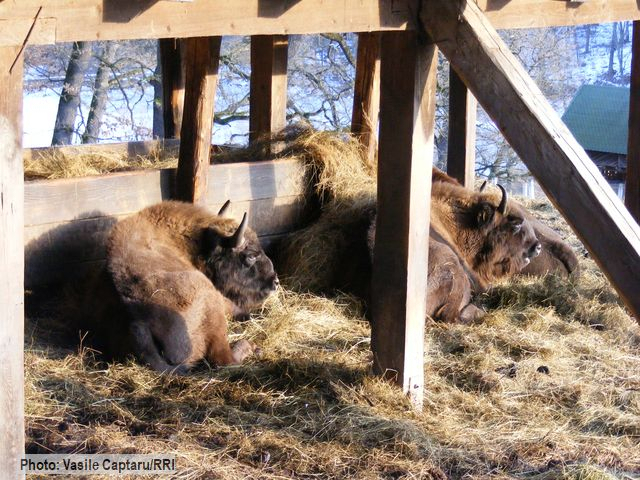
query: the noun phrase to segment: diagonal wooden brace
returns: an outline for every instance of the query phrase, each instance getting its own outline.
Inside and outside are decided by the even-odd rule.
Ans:
[[[466,84],[538,181],[553,203],[565,217],[612,283],[636,319],[640,321],[640,228],[604,179],[597,168],[563,123],[532,79],[502,40],[494,28],[473,0],[423,0],[420,19],[425,29],[432,37]]]

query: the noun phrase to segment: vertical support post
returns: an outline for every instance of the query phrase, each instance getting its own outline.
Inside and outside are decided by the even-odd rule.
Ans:
[[[377,220],[372,285],[372,347],[374,355],[374,371],[396,381],[411,398],[418,408],[422,406],[424,375],[423,364],[430,208],[431,174],[434,144],[435,104],[437,52],[435,45],[419,42],[415,32],[387,32],[382,36],[381,65],[380,132],[378,166]]]
[[[380,95],[380,33],[376,32],[370,33],[360,33],[358,37],[358,46],[351,131],[359,140],[365,151],[368,164],[373,167],[375,165],[377,150],[377,136]]]
[[[207,175],[210,162],[211,140],[221,41],[221,37],[202,37],[185,39],[185,91],[184,116],[182,121],[179,160],[176,179],[176,197],[181,200],[197,203],[204,198],[207,188]]]
[[[0,47],[0,236],[0,294],[0,376],[2,383],[0,390],[0,437],[3,446],[0,450],[0,471],[8,478],[18,477],[18,460],[24,452],[24,254],[23,232],[24,226],[24,192],[22,146],[22,107],[23,63],[21,59],[9,70],[20,52],[20,47]]]
[[[162,90],[164,134],[164,138],[179,138],[181,129],[185,91],[184,92],[185,77],[183,48],[181,48],[182,40],[173,38],[159,39],[159,44],[162,79]]]
[[[634,21],[633,30],[631,71],[629,117],[629,131],[627,157],[627,166],[625,196],[625,205],[637,222],[640,223],[640,21]]]
[[[447,164],[447,173],[467,188],[473,189],[475,177],[475,151],[477,102],[475,98],[451,66],[450,65],[449,86],[450,92],[449,109],[448,153]]]
[[[251,141],[280,130],[286,126],[287,89],[288,35],[258,35],[251,37],[251,69],[250,92],[250,116],[249,137]]]

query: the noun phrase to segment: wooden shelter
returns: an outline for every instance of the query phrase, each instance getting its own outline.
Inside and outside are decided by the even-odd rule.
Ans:
[[[640,19],[640,8],[634,0],[590,0],[586,2],[547,0],[349,0],[195,0],[191,2],[100,0],[0,0],[0,135],[3,152],[0,156],[1,279],[0,292],[0,367],[4,384],[0,394],[0,433],[4,446],[0,455],[0,471],[13,475],[24,446],[23,417],[23,330],[25,201],[21,147],[22,51],[25,44],[43,44],[68,41],[162,38],[166,88],[165,122],[166,132],[180,133],[180,163],[176,176],[178,198],[205,202],[209,184],[223,171],[208,166],[220,37],[224,35],[253,35],[251,129],[255,136],[282,126],[286,103],[286,35],[328,32],[362,32],[359,50],[354,128],[373,155],[377,149],[379,170],[377,243],[375,247],[372,344],[375,371],[393,378],[419,405],[423,395],[423,341],[429,200],[435,111],[436,62],[438,49],[450,60],[457,82],[452,91],[453,145],[450,167],[462,181],[469,182],[474,101],[467,88],[489,114],[591,252],[636,318],[640,318],[640,228],[526,73],[495,32],[500,28],[542,27]],[[627,204],[636,215],[640,215],[640,135],[630,135]],[[640,40],[636,22],[630,119],[632,129],[640,129]],[[71,186],[59,200],[61,205],[71,202],[90,208],[113,193],[106,186],[89,188],[83,197]],[[235,167],[234,181],[252,185],[256,167]],[[145,198],[155,201],[159,190],[163,197],[161,174],[148,180],[157,184],[156,193]],[[38,194],[43,202],[52,201],[43,187]],[[379,146],[374,144],[379,107]],[[177,113],[184,96],[184,115]],[[125,193],[135,193],[135,182]],[[184,64],[184,76],[177,68]]]

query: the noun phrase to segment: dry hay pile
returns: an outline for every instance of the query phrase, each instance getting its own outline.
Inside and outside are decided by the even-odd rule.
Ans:
[[[98,146],[94,147],[85,146],[76,148],[68,147],[61,149],[54,148],[37,151],[24,161],[24,176],[26,180],[45,179],[73,178],[127,171],[151,169],[176,168],[178,161],[178,156],[177,148],[165,148],[159,144],[157,148],[151,149],[148,153],[131,156],[125,150],[119,151],[112,151]]]
[[[582,259],[582,276],[573,282],[557,278],[521,279],[499,285],[480,300],[491,312],[483,322],[466,326],[426,322],[425,410],[417,413],[395,387],[369,375],[371,360],[368,325],[356,300],[344,295],[327,298],[281,289],[248,323],[231,323],[231,340],[246,338],[262,346],[263,356],[241,366],[213,369],[205,365],[188,377],[159,375],[137,364],[101,364],[88,349],[53,347],[47,322],[52,310],[30,315],[26,349],[26,402],[27,448],[28,452],[173,453],[178,456],[179,478],[320,478],[324,479],[423,478],[474,478],[589,479],[636,478],[640,473],[640,328],[621,306],[617,296],[591,260]],[[545,205],[541,214],[552,212]]]

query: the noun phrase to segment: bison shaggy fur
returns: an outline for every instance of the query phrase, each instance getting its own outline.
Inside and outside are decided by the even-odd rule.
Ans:
[[[131,355],[156,370],[184,372],[202,358],[215,365],[238,364],[253,352],[253,345],[241,340],[231,349],[227,339],[227,315],[243,319],[251,309],[261,304],[279,283],[272,264],[261,247],[255,232],[246,227],[246,214],[240,227],[234,220],[213,214],[204,208],[190,204],[170,201],[151,206],[117,223],[113,228],[108,239],[106,266],[97,278],[90,324],[86,326],[96,343],[109,357],[122,358]]]

